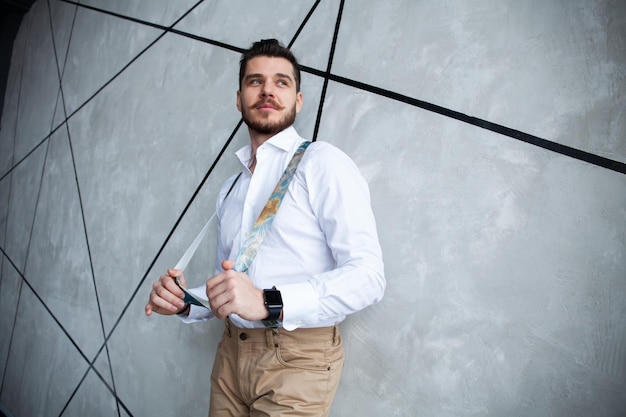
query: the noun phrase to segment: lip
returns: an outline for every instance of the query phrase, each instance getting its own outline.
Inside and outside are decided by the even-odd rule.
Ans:
[[[274,105],[267,103],[265,103],[258,106],[257,105],[257,109],[262,110],[277,110],[277,109]]]

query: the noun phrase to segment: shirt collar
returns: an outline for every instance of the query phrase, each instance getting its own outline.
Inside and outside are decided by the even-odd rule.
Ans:
[[[293,126],[291,126],[275,135],[269,139],[261,146],[270,145],[281,149],[286,152],[292,149],[293,143],[301,138]]]
[[[293,147],[294,142],[301,142],[302,139],[293,126],[291,126],[273,136],[261,145],[261,147],[271,146],[288,153]],[[248,168],[252,156],[251,153],[251,145],[246,145],[237,151],[235,154],[243,165]]]

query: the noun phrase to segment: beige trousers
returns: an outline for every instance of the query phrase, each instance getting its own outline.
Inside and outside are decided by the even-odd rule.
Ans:
[[[338,386],[343,365],[344,352],[338,326],[331,327],[288,331],[281,329],[238,329],[227,318],[224,334],[219,344],[211,377],[211,397],[209,417],[306,416],[327,416]]]

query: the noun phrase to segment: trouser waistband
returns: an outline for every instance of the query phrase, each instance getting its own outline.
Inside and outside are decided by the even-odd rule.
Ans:
[[[230,337],[234,338],[240,341],[253,343],[266,342],[269,348],[275,346],[275,336],[280,334],[280,340],[284,342],[305,343],[321,343],[326,342],[330,344],[336,344],[340,335],[338,325],[326,327],[314,328],[298,328],[289,332],[283,328],[247,328],[243,329],[236,326],[227,318],[225,320],[226,334]]]

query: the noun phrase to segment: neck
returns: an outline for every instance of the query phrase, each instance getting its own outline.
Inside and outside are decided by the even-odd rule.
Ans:
[[[256,150],[264,143],[273,136],[276,134],[263,134],[255,131],[251,129],[248,129],[249,131],[250,142],[252,150],[252,156],[254,157],[256,154]]]
[[[249,167],[248,167],[251,172],[254,173],[254,169],[256,165],[256,153],[258,148],[275,134],[263,134],[253,130],[249,128],[249,132],[251,149],[251,160]]]

